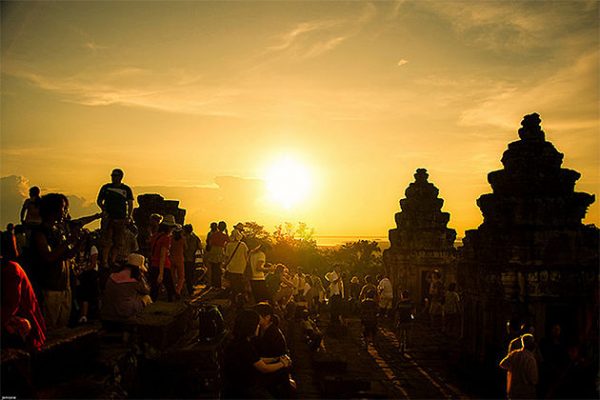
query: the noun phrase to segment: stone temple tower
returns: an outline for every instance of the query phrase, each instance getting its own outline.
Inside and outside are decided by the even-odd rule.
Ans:
[[[599,230],[594,226],[584,226],[582,221],[590,204],[595,200],[594,195],[574,191],[575,183],[581,176],[577,171],[561,168],[563,157],[545,137],[538,114],[525,115],[518,132],[520,140],[510,143],[502,158],[503,169],[489,173],[488,180],[492,188],[492,193],[482,195],[477,202],[485,220],[477,229],[468,231],[463,241],[458,268],[459,286],[464,290],[464,352],[478,361],[487,361],[492,365],[505,353],[506,321],[531,323],[534,327],[537,340],[541,340],[553,324],[560,323],[564,338],[598,342],[598,270]]]
[[[386,270],[389,274],[396,289],[408,289],[413,299],[419,304],[428,296],[429,283],[428,279],[431,272],[439,270],[445,282],[456,281],[455,272],[455,253],[454,242],[456,235],[455,230],[446,228],[451,214],[441,211],[444,200],[438,197],[439,191],[432,183],[428,182],[428,174],[426,169],[417,169],[414,182],[409,185],[405,192],[406,198],[400,200],[400,207],[402,211],[395,214],[396,228],[389,231],[390,248],[384,251],[383,258]]]

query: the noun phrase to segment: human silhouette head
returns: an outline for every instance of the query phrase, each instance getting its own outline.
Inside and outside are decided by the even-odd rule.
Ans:
[[[50,223],[63,221],[67,216],[69,203],[67,198],[65,195],[58,193],[50,193],[41,197],[40,204],[40,216],[44,222]]]
[[[113,169],[113,171],[111,173],[111,179],[113,184],[120,184],[122,181],[124,174],[122,170],[117,168],[118,169]]]
[[[227,225],[226,222],[222,221],[221,220],[218,224],[218,230],[222,232],[223,232],[227,229]]]
[[[29,194],[30,198],[39,197],[40,195],[40,188],[36,186],[34,186],[29,189]]]

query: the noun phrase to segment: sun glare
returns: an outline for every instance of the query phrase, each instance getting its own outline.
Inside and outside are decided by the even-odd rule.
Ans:
[[[288,157],[280,159],[273,163],[267,171],[265,177],[268,194],[268,198],[274,203],[278,204],[286,209],[290,209],[298,205],[307,198],[311,188],[311,178],[309,170],[299,162]]]

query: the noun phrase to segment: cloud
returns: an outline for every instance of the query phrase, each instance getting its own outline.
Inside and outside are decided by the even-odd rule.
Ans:
[[[304,60],[314,58],[333,50],[350,38],[356,35],[364,26],[372,21],[377,12],[376,7],[372,3],[367,3],[364,7],[359,15],[345,19],[306,21],[297,24],[289,30],[280,35],[276,39],[277,43],[268,47],[261,57],[277,54],[290,56],[294,60]]]
[[[23,202],[28,196],[28,191],[31,185],[29,180],[25,177],[15,175],[11,175],[0,178],[0,229],[2,229],[9,223],[19,223],[20,219],[20,212]],[[97,205],[77,195],[66,194],[68,195],[70,214],[75,218],[93,214],[99,211]],[[42,195],[51,191],[45,187],[41,187]]]
[[[397,64],[398,66],[402,66],[407,64],[409,62],[405,59],[400,59]]]
[[[560,121],[563,127],[577,129],[598,127],[597,91],[590,90],[590,87],[598,87],[598,60],[599,54],[597,50],[583,55],[573,62],[573,64],[558,71],[550,77],[532,85],[527,79],[516,85],[506,85],[498,87],[493,91],[484,96],[478,104],[462,112],[460,119],[461,125],[472,126],[491,125],[506,128],[514,128],[516,122],[526,113],[537,111],[543,116],[547,114]]]
[[[501,52],[516,52],[520,53],[535,48],[551,48],[562,38],[563,34],[579,28],[586,23],[586,19],[592,15],[588,8],[593,7],[589,3],[575,2],[469,2],[467,6],[461,2],[422,1],[418,5],[436,14],[449,22],[462,39],[475,46],[489,50]],[[596,27],[596,22],[590,22]]]

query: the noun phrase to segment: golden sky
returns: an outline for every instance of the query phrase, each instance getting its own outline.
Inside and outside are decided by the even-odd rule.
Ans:
[[[486,174],[502,167],[500,160],[509,143],[518,139],[517,130],[523,115],[538,111],[548,140],[565,156],[563,166],[583,174],[575,189],[597,194],[599,185],[599,11],[597,1],[517,2],[435,2],[419,1],[379,2],[259,1],[87,2],[2,2],[1,83],[1,176],[17,175],[47,191],[58,190],[94,201],[100,186],[108,181],[111,168],[121,167],[135,195],[154,190],[181,200],[190,221],[203,232],[210,221],[223,219],[231,223],[254,220],[269,227],[283,221],[304,221],[321,235],[385,236],[394,225],[394,215],[416,168],[426,168],[445,201],[443,210],[452,213],[449,225],[461,235],[482,223],[475,201],[481,194],[491,192]],[[308,183],[303,198],[288,208],[268,199],[268,175],[283,170],[284,159],[298,165]],[[598,205],[592,205],[584,222],[599,224]]]

